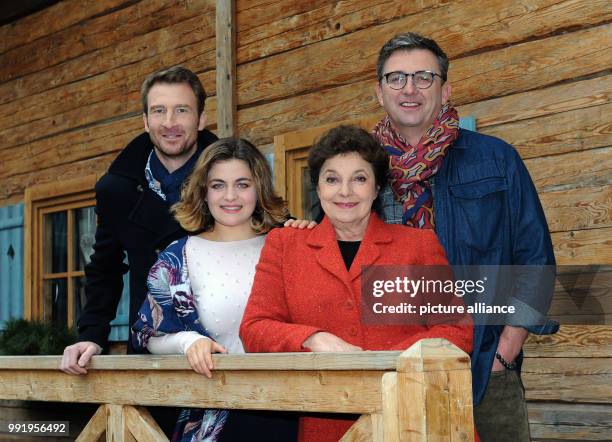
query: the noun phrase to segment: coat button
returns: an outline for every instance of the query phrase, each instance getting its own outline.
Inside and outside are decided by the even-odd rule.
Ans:
[[[352,336],[357,336],[357,328],[355,326],[351,326],[349,329],[349,334]]]
[[[354,307],[354,302],[351,300],[347,300],[345,304],[346,309],[348,310],[352,310]]]
[[[162,249],[157,248],[156,250],[155,248],[155,252],[158,256],[160,254],[161,250]]]
[[[140,192],[144,192],[144,189],[142,185],[140,184],[138,184],[136,188],[137,191]]]

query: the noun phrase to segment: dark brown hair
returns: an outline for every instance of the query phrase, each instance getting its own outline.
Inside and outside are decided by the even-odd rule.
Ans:
[[[191,174],[186,181],[181,193],[181,201],[172,206],[173,213],[182,228],[189,232],[194,233],[209,230],[213,227],[215,221],[206,202],[208,176],[213,165],[219,162],[235,159],[244,161],[248,166],[253,176],[253,180],[257,195],[257,202],[255,210],[251,218],[251,225],[254,231],[259,234],[266,233],[274,227],[282,225],[289,217],[283,201],[274,191],[272,181],[272,176],[269,166],[265,157],[255,146],[245,139],[233,138],[225,138],[217,141],[205,149],[198,160]]]
[[[323,135],[315,144],[309,152],[308,163],[312,186],[316,187],[319,180],[319,175],[322,167],[326,160],[339,155],[343,155],[353,153],[357,153],[366,161],[371,164],[374,172],[375,179],[375,183],[381,190],[387,183],[387,176],[389,165],[389,160],[388,155],[384,149],[372,135],[360,127],[349,125],[341,125],[330,130]]]

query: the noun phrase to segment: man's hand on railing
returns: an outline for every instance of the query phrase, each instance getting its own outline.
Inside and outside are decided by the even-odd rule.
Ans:
[[[202,374],[211,379],[212,375],[211,370],[214,368],[211,353],[226,353],[226,349],[216,342],[206,337],[202,337],[201,339],[198,339],[188,347],[185,354],[190,365],[193,370],[200,374]]]
[[[305,340],[302,346],[314,352],[337,352],[358,351],[362,351],[362,348],[348,343],[335,335],[327,332],[318,332],[315,333]]]
[[[66,373],[76,375],[87,374],[87,369],[85,368],[93,355],[101,354],[102,348],[97,344],[90,341],[81,341],[69,346],[65,348],[59,368]]]

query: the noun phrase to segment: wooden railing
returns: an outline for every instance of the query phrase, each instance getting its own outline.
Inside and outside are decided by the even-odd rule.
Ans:
[[[95,403],[102,404],[79,436],[77,441],[98,441],[106,431],[106,441],[167,441],[165,437],[144,407],[152,405],[211,408],[278,410],[313,412],[353,413],[362,415],[345,435],[342,441],[474,441],[470,362],[468,355],[444,339],[421,340],[404,352],[306,353],[219,355],[213,357],[215,368],[212,380],[192,371],[183,356],[97,356],[93,358],[88,375],[70,376],[58,371],[60,356],[0,356],[0,399]]]

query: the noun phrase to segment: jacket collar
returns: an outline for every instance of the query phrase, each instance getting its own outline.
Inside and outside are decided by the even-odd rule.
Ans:
[[[458,137],[452,145],[453,150],[454,149],[459,149],[463,150],[469,148],[469,146],[467,142],[467,137],[465,137],[465,129],[459,128],[459,135]]]
[[[372,211],[364,237],[349,272],[347,271],[338,246],[335,230],[328,217],[324,218],[320,225],[313,229],[308,236],[306,241],[308,246],[319,249],[316,255],[317,260],[320,265],[334,275],[344,280],[350,288],[349,282],[354,280],[361,275],[363,266],[367,266],[373,264],[380,256],[380,244],[391,243],[392,237],[382,220]]]

